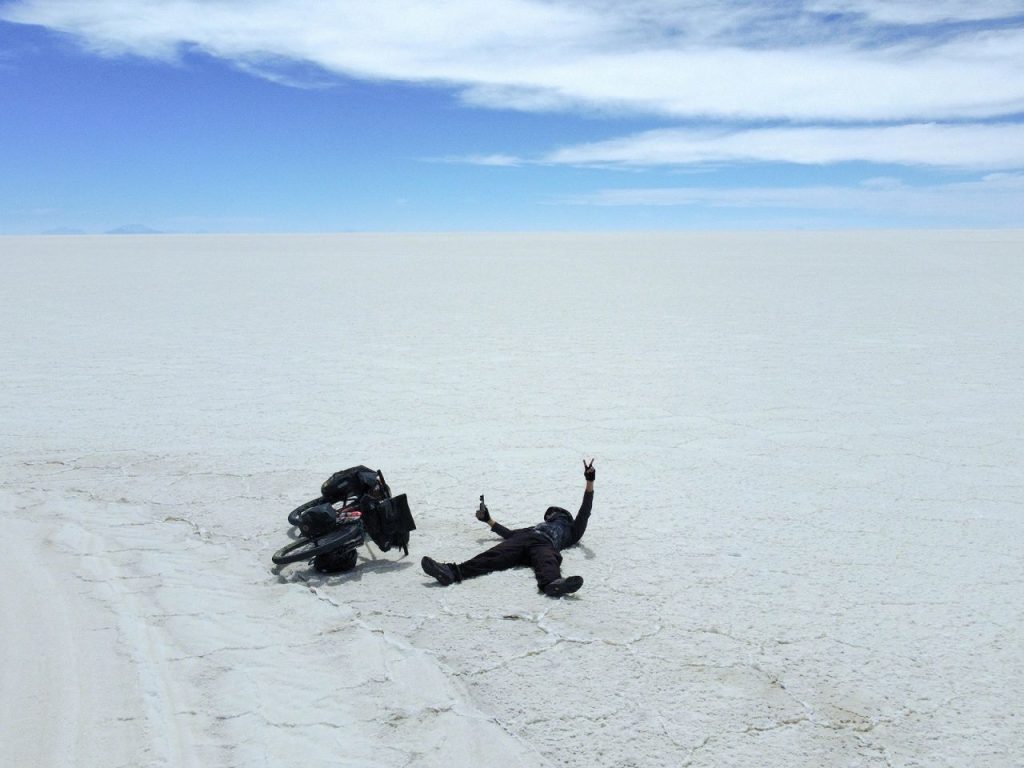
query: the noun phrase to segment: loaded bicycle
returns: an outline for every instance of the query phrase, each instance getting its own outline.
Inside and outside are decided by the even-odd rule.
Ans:
[[[297,507],[288,514],[288,522],[298,530],[299,537],[273,554],[272,561],[279,566],[310,560],[317,571],[328,573],[346,572],[353,569],[357,561],[357,549],[365,543],[367,536],[384,552],[396,547],[408,555],[409,533],[416,528],[405,493],[394,497],[381,471],[361,465],[335,473],[323,483],[319,496]]]

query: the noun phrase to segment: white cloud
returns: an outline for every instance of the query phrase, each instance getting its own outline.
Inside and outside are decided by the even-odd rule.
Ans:
[[[514,156],[502,154],[494,154],[490,155],[478,155],[456,158],[445,158],[445,162],[467,163],[477,165],[486,166],[509,167],[518,166],[523,164],[522,160]]]
[[[1024,168],[1024,124],[935,124],[931,123],[875,127],[783,127],[760,129],[720,131],[685,129],[666,129],[649,131],[617,139],[562,148],[546,156],[542,162],[557,164],[630,166],[670,166],[707,163],[776,162],[819,165],[858,161],[875,163],[979,169]]]
[[[1017,0],[932,0],[925,2],[918,0],[815,0],[807,4],[809,10],[819,13],[841,13],[862,15],[873,21],[888,24],[926,24],[942,22],[964,22],[1013,18],[1024,14],[1024,3]]]
[[[182,46],[193,46],[215,56],[256,67],[258,60],[286,59],[308,63],[347,77],[446,85],[460,90],[467,101],[492,107],[534,110],[584,108],[700,118],[817,121],[934,120],[989,117],[1024,112],[1024,30],[1018,27],[967,32],[935,40],[919,37],[873,38],[863,24],[851,32],[795,5],[735,1],[719,3],[591,0],[432,0],[274,0],[16,0],[0,7],[0,19],[46,26],[75,35],[95,52],[173,59]],[[934,18],[991,19],[1013,12],[1021,3],[899,2],[897,12],[881,2],[820,0],[810,9],[858,11],[868,21],[914,24]]]
[[[850,211],[862,214],[903,219],[912,217],[929,219],[938,225],[1024,227],[1024,174],[991,174],[976,181],[927,186],[909,186],[892,179],[871,179],[858,186],[772,187],[738,188],[688,187],[611,189],[565,199],[565,204],[609,206],[705,206],[715,208],[758,210],[790,210],[832,212]]]

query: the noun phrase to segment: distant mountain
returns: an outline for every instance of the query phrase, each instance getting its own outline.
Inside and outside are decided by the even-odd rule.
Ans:
[[[127,225],[123,225],[108,231],[104,234],[127,234],[131,235],[148,234],[162,234],[162,232],[144,225],[138,224],[131,224]]]
[[[78,235],[87,234],[85,231],[77,228],[65,227],[59,227],[51,229],[42,232],[43,235]]]

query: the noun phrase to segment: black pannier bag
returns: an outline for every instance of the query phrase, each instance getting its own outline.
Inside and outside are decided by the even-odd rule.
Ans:
[[[328,502],[343,501],[352,497],[359,497],[374,490],[383,481],[378,472],[362,465],[358,465],[335,473],[324,482],[321,488],[321,494],[324,500]]]
[[[304,510],[299,517],[299,528],[303,535],[309,537],[315,537],[320,536],[334,529],[337,525],[337,513],[330,503],[322,503]]]
[[[409,533],[416,528],[405,493],[389,499],[374,499],[367,497],[361,499],[362,520],[366,531],[380,550],[385,552],[394,547],[401,549],[408,556]]]

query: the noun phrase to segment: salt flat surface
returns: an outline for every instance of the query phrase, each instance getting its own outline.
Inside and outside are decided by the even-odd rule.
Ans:
[[[985,766],[1022,766],[1024,665],[1024,301],[1024,232],[878,233],[831,234],[553,235],[0,238],[0,509],[4,522],[0,654],[0,763],[21,766]],[[407,492],[418,524],[407,560],[366,547],[353,574],[324,578],[301,566],[274,571],[269,556],[287,541],[285,516],[334,471],[359,462],[383,468],[396,492]],[[537,594],[529,571],[516,570],[443,589],[420,573],[419,556],[461,560],[496,541],[471,515],[482,492],[496,518],[512,527],[534,523],[549,503],[576,509],[582,493],[581,459],[592,455],[599,469],[593,519],[581,546],[565,552],[564,572],[587,580],[579,595],[554,602]]]

